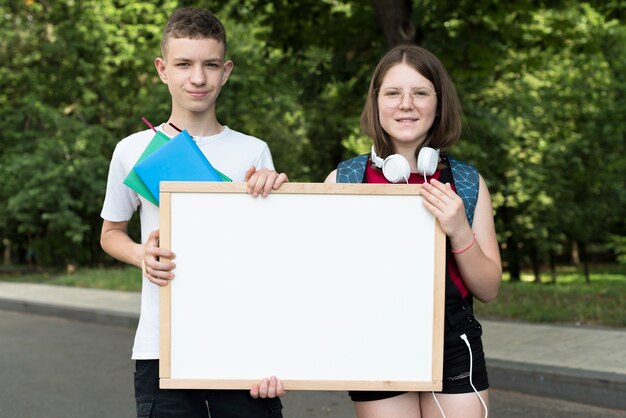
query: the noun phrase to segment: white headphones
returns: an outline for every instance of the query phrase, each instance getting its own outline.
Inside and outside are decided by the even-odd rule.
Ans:
[[[376,155],[374,146],[372,146],[371,153],[371,158],[377,168],[382,169],[384,175],[387,180],[393,183],[397,183],[401,181],[407,182],[410,174],[410,166],[406,158],[399,154],[393,154],[384,159],[384,160]],[[423,174],[425,178],[434,174],[437,168],[439,160],[439,150],[428,147],[423,147],[418,154],[417,165],[417,169],[418,173]]]

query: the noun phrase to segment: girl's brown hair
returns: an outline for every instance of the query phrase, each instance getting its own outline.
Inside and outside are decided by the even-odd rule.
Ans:
[[[462,112],[460,102],[454,85],[445,68],[438,58],[426,49],[413,45],[401,45],[395,47],[385,54],[376,67],[371,80],[367,98],[361,117],[361,127],[364,133],[373,140],[377,154],[383,159],[397,152],[389,136],[383,129],[379,120],[378,94],[384,78],[391,67],[401,63],[405,63],[412,67],[433,84],[436,94],[437,106],[435,118],[424,142],[420,148],[424,146],[446,150],[458,141],[462,130]]]

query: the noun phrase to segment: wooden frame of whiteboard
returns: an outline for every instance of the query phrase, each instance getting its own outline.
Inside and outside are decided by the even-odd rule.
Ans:
[[[422,391],[441,390],[442,381],[445,280],[445,236],[438,222],[422,207],[419,185],[286,183],[265,199],[246,195],[244,183],[162,182],[160,200],[160,246],[172,249],[177,255],[176,277],[171,284],[160,289],[160,387],[167,389],[248,389],[263,377],[277,375],[287,390],[387,390]],[[221,335],[206,318],[217,313],[208,311],[179,314],[183,307],[204,305],[200,303],[188,303],[201,289],[192,287],[193,277],[202,276],[204,281],[194,280],[201,287],[208,283],[229,282],[206,280],[207,267],[183,270],[182,266],[200,262],[192,249],[182,249],[184,240],[172,245],[173,238],[193,233],[192,248],[203,247],[213,234],[205,228],[228,225],[228,235],[250,243],[249,250],[264,255],[254,260],[268,260],[255,271],[256,279],[265,285],[253,288],[259,299],[267,299],[270,307],[277,301],[298,300],[295,290],[276,277],[276,267],[286,263],[304,274],[315,268],[311,260],[321,260],[328,255],[327,243],[337,241],[338,230],[324,229],[325,220],[306,230],[308,245],[303,253],[290,252],[288,258],[281,255],[281,248],[292,247],[296,225],[308,225],[318,209],[330,206],[341,224],[341,236],[348,236],[368,230],[378,259],[396,258],[398,249],[392,243],[410,247],[402,253],[414,255],[415,260],[408,262],[427,266],[427,277],[421,277],[419,267],[409,273],[409,279],[396,277],[403,274],[393,274],[393,284],[402,291],[374,306],[355,297],[367,286],[362,277],[375,270],[374,274],[387,273],[385,263],[371,263],[371,257],[358,244],[353,252],[347,247],[341,250],[342,265],[332,265],[332,276],[348,283],[323,295],[335,295],[331,301],[324,300],[321,307],[332,312],[332,319],[310,329],[314,341],[322,340],[322,345],[315,345],[310,353],[306,343],[294,345],[292,330],[300,330],[300,324],[311,323],[311,315],[318,316],[320,309],[308,313],[304,299],[290,305],[283,318],[290,318],[292,326],[282,333],[281,317],[260,318],[259,326],[268,328],[268,340],[256,345],[257,340],[234,341],[232,347],[245,347],[255,362],[248,365],[250,369],[264,363],[267,370],[257,370],[248,376],[221,370],[219,375],[203,370],[198,365],[217,355],[227,359],[230,353],[212,353],[212,345],[192,322],[205,324],[214,341],[234,340],[229,321],[241,327],[242,322],[223,315],[219,319]],[[357,379],[341,368],[333,354],[323,350],[323,343],[332,345],[337,336],[361,323],[349,313],[375,309],[381,320],[367,325],[377,349],[375,361],[371,355],[359,367]],[[373,214],[368,223],[354,219],[357,211],[342,213],[342,207],[356,204],[367,207],[381,205],[379,209],[397,215],[406,205],[411,217],[433,225],[429,233],[405,239],[412,223],[409,218],[400,226],[384,226],[386,214]],[[261,242],[250,241],[250,223],[242,222],[237,210],[241,205],[252,214],[264,213],[261,225],[271,225],[271,237],[264,235]],[[394,299],[405,293],[404,285],[408,291],[425,288],[423,292],[411,292],[410,307],[427,306],[426,311],[406,315],[386,316],[395,305]],[[379,341],[391,327],[403,335],[416,335],[412,341],[390,345]],[[245,252],[240,252],[238,264],[228,266],[229,272],[217,271],[220,277],[227,273],[238,279],[249,274],[237,268],[249,265]],[[260,313],[254,303],[244,302],[236,306],[253,324]],[[340,339],[343,344],[341,348],[352,356],[368,344]],[[403,365],[395,370],[401,377],[385,375],[386,364],[379,364],[399,357]],[[213,245],[211,249],[217,261],[233,253],[232,249]],[[294,216],[292,204],[298,204],[299,224],[290,224],[287,219]],[[219,199],[219,223],[212,217],[215,199]],[[333,364],[332,371],[311,369],[327,362]],[[415,342],[416,351],[398,353],[398,347],[410,347]],[[408,370],[414,367],[421,370],[404,374],[404,361]],[[176,354],[192,346],[196,347],[192,353]],[[299,356],[301,361],[285,361],[291,355]],[[315,278],[328,276],[328,271],[320,271]],[[322,350],[327,358],[316,362]],[[278,370],[283,363],[289,363],[287,370]],[[333,341],[323,341],[329,334],[334,335]],[[371,293],[380,291],[370,286],[366,289]],[[208,306],[218,305],[218,301],[214,298]],[[244,357],[240,356],[232,364],[239,364]],[[261,210],[270,203],[271,212]],[[192,361],[193,366],[177,366]],[[273,362],[260,361],[272,356]],[[386,289],[391,278],[385,277]],[[268,294],[257,294],[267,288]],[[228,209],[231,198],[236,200]],[[420,355],[421,349],[429,355]]]

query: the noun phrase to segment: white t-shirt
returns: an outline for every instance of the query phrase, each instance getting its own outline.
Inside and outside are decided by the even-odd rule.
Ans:
[[[159,208],[122,183],[155,134],[152,130],[146,130],[134,134],[120,141],[115,148],[110,165],[105,198],[101,215],[103,219],[114,222],[129,221],[137,209],[139,209],[141,225],[141,238],[144,243],[151,232],[159,228]],[[224,127],[222,132],[214,136],[194,138],[200,149],[215,168],[236,182],[244,181],[245,172],[250,167],[274,169],[271,153],[266,143],[259,139]],[[159,287],[144,277],[142,281],[141,311],[132,354],[132,359],[159,359]],[[157,129],[162,131],[162,124]]]

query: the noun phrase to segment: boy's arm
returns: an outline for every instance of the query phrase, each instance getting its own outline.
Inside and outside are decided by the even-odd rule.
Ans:
[[[246,171],[244,180],[247,184],[247,192],[251,194],[254,198],[260,195],[267,197],[271,191],[280,187],[280,185],[289,181],[285,173],[279,173],[274,170],[271,170],[267,168],[262,168],[258,170],[253,166],[252,166]]]
[[[160,261],[161,257],[171,260],[176,256],[171,251],[164,249],[158,247],[159,230],[153,231],[150,235],[146,243],[140,244],[133,241],[128,234],[127,228],[128,226],[128,221],[118,222],[104,220],[101,233],[101,245],[105,252],[118,260],[142,269],[144,277],[148,278],[152,282],[160,286],[167,285],[174,276],[172,270],[176,265],[170,261]]]

